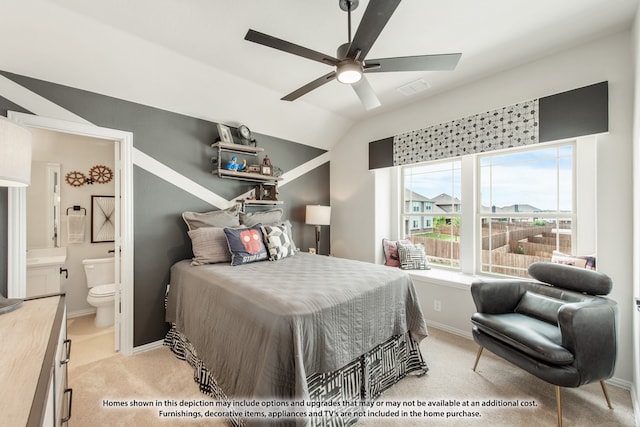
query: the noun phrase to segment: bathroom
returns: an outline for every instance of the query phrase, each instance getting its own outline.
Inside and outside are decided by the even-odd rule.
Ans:
[[[115,348],[113,325],[95,324],[96,307],[88,302],[89,291],[83,260],[114,257],[114,226],[113,197],[115,193],[114,158],[114,141],[33,128],[31,132],[33,137],[32,170],[32,181],[26,192],[27,224],[27,296],[45,293],[42,282],[54,282],[53,289],[59,284],[60,292],[66,293],[66,299],[69,334],[76,334],[74,344],[84,340],[87,346],[92,347],[93,357],[102,357],[96,351],[105,356],[113,353]],[[65,260],[60,264],[40,265],[29,261],[44,253],[65,254],[57,260]],[[42,271],[48,271],[49,278],[42,277]],[[109,310],[113,310],[113,296]],[[54,271],[58,276],[51,280]]]

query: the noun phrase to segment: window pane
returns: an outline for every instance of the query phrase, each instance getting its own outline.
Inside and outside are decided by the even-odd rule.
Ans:
[[[460,217],[441,217],[428,218],[431,226],[428,230],[415,230],[411,233],[407,234],[408,238],[414,243],[420,243],[424,245],[428,260],[430,264],[435,265],[459,268],[460,250]]]
[[[572,222],[571,218],[539,219],[534,221],[516,220],[505,218],[490,218],[482,217],[481,221],[482,225],[482,271],[513,276],[527,277],[527,269],[530,264],[539,261],[551,261],[555,251],[555,257],[561,257],[558,253],[567,254],[573,253]]]
[[[535,261],[551,261],[554,251],[572,254],[573,182],[573,145],[567,145],[482,157],[480,161],[480,200],[482,251],[482,271],[516,276],[527,277],[527,267]]]
[[[414,242],[423,244],[430,263],[452,267],[459,267],[460,221],[459,215],[461,204],[460,194],[461,176],[461,164],[459,160],[444,162],[440,162],[403,168],[403,180],[405,187],[403,209],[403,226],[404,236]]]
[[[502,213],[515,212],[572,212],[572,146],[567,146],[546,148],[514,153],[482,157],[480,161],[480,197],[481,201],[480,212]]]

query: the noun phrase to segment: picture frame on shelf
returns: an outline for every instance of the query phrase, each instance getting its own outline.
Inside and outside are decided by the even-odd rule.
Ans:
[[[230,128],[228,126],[221,124],[217,124],[217,127],[219,135],[221,141],[225,143],[234,143]]]
[[[271,176],[273,171],[272,166],[263,164],[262,166],[261,164],[261,169],[260,173],[263,175]]]

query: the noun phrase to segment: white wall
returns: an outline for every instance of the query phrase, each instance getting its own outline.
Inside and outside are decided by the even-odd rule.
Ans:
[[[377,215],[374,210],[382,208],[377,201],[376,184],[381,185],[374,172],[367,171],[368,142],[527,100],[554,94],[606,80],[609,84],[610,133],[599,138],[597,166],[597,226],[598,268],[611,276],[615,284],[611,297],[619,302],[620,316],[619,357],[615,377],[629,384],[632,378],[632,331],[631,327],[632,265],[632,242],[627,237],[632,221],[632,132],[633,85],[630,32],[623,32],[489,77],[419,102],[405,108],[381,115],[359,123],[338,142],[331,153],[332,251],[335,255],[379,263],[377,249],[381,243],[379,239],[385,233],[390,233],[390,223],[375,223],[376,217],[389,218],[395,215]],[[431,290],[442,300],[443,313],[449,306],[452,311],[442,315],[470,328],[468,313],[457,311],[456,306],[470,306],[458,290],[427,289],[420,289],[423,298],[428,298]],[[423,301],[423,308],[432,307],[431,300]]]
[[[64,268],[68,269],[69,277],[61,276],[61,290],[66,293],[67,309],[70,315],[95,312],[95,308],[87,303],[88,290],[82,263],[82,259],[106,257],[109,250],[114,248],[114,243],[91,243],[91,195],[114,195],[114,181],[102,184],[83,185],[75,188],[64,181],[66,174],[72,171],[78,171],[88,176],[90,168],[96,165],[104,165],[114,170],[114,142],[70,134],[35,129],[31,129],[33,136],[33,160],[61,163],[61,246],[67,248],[67,258]],[[66,208],[78,205],[86,209],[85,232],[85,239],[83,244],[67,244]],[[27,213],[27,229],[31,230],[32,224]],[[27,211],[31,210],[29,205]]]
[[[640,266],[637,260],[640,255],[640,119],[638,119],[638,112],[640,112],[640,8],[636,15],[632,41],[633,43],[634,77],[635,87],[634,96],[633,148],[633,182],[634,186],[633,199],[633,216],[634,220],[633,235],[633,251],[635,262],[634,261],[633,282],[633,297],[640,297]],[[632,397],[636,414],[636,422],[640,424],[640,312],[633,310],[633,381]]]

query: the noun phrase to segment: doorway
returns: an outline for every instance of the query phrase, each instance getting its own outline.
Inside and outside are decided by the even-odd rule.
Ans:
[[[133,173],[132,153],[133,149],[133,133],[100,127],[85,123],[71,122],[9,111],[7,117],[28,128],[41,129],[111,141],[114,145],[115,214],[115,299],[114,304],[115,316],[114,331],[116,348],[125,356],[133,353]],[[8,266],[8,293],[11,297],[22,298],[26,293],[26,188],[10,188],[8,198],[8,229],[9,233]]]

